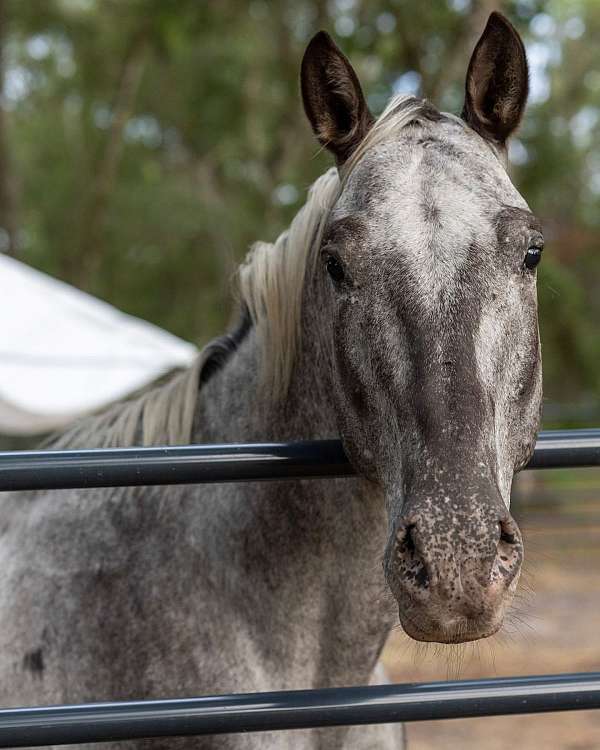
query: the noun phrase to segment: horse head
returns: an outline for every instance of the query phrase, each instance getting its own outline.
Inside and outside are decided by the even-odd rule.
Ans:
[[[462,117],[442,113],[425,100],[397,96],[378,119],[371,115],[354,69],[330,38],[321,31],[309,44],[302,63],[301,82],[305,112],[320,143],[334,154],[340,178],[339,191],[321,227],[316,254],[320,326],[329,356],[327,369],[338,428],[348,455],[358,472],[380,485],[386,500],[389,536],[384,558],[385,578],[399,606],[400,621],[408,634],[419,641],[460,642],[489,636],[499,628],[517,586],[523,558],[522,536],[509,511],[512,476],[530,459],[539,423],[542,392],[536,293],[536,267],[544,248],[540,225],[506,173],[506,145],[521,118],[528,91],[527,61],[521,38],[506,19],[494,12],[474,50],[467,73]]]

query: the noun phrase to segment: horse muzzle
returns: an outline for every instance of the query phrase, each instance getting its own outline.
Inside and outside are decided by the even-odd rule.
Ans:
[[[503,504],[496,502],[480,502],[458,503],[444,495],[434,499],[430,496],[416,503],[409,503],[410,513],[399,518],[387,548],[384,566],[388,583],[398,603],[400,620],[405,632],[415,640],[448,643],[459,643],[488,637],[499,629],[515,592],[523,559],[523,546],[520,531]]]

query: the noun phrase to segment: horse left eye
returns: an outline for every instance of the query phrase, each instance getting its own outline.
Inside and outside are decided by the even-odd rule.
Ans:
[[[529,247],[524,260],[524,264],[527,269],[531,270],[535,268],[540,262],[542,253],[542,249],[538,247]]]

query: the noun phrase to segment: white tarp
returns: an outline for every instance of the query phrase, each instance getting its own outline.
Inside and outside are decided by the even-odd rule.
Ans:
[[[32,434],[59,428],[76,417],[94,410],[143,386],[173,368],[189,365],[198,351],[194,346],[145,321],[126,315],[110,305],[0,253],[0,433],[16,435]]]

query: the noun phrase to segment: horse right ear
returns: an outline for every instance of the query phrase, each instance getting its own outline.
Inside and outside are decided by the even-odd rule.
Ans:
[[[307,48],[301,65],[301,88],[304,108],[313,130],[320,143],[333,153],[339,166],[347,160],[366,135],[374,120],[367,106],[358,78],[350,63],[326,32],[322,31],[314,36]]]

